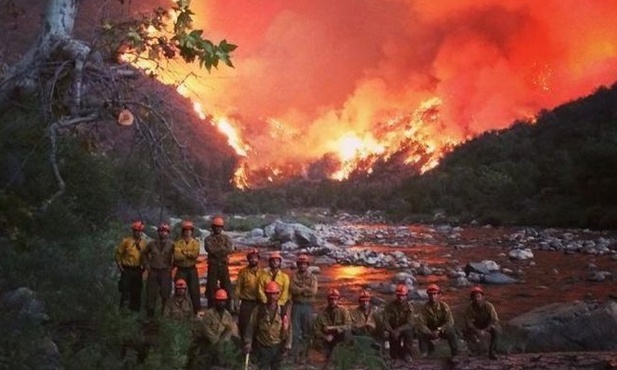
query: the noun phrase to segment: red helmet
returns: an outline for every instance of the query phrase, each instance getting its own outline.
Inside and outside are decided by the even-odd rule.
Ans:
[[[228,295],[226,291],[223,289],[218,289],[215,294],[215,300],[226,300],[228,299]]]
[[[310,263],[310,261],[308,255],[304,254],[300,254],[297,258],[296,263]]]
[[[328,292],[327,298],[340,298],[340,293],[337,289],[333,288],[331,288]]]
[[[408,293],[408,287],[404,284],[399,284],[396,286],[395,293],[397,295],[402,295],[406,296]]]
[[[185,280],[183,279],[179,279],[175,281],[175,288],[178,289],[185,289],[187,288],[187,284]]]
[[[190,229],[193,230],[194,228],[194,226],[192,222],[188,220],[186,220],[182,222],[182,227],[181,225],[182,230]]]
[[[440,291],[440,289],[438,285],[434,284],[429,284],[427,288],[427,293],[433,292],[434,293],[439,293]]]
[[[282,261],[282,256],[280,252],[279,251],[275,251],[271,253],[270,252],[269,260],[274,259],[278,259]]]
[[[224,227],[224,219],[222,217],[218,216],[216,217],[214,217],[212,221],[212,226]]]
[[[369,292],[365,290],[363,290],[360,292],[359,301],[369,301],[371,300],[371,296]]]
[[[470,295],[472,295],[476,293],[480,293],[480,294],[484,295],[484,293],[483,289],[479,286],[474,286],[470,292]]]
[[[170,225],[164,222],[158,226],[158,231],[165,231],[169,232],[170,230]]]
[[[278,293],[280,292],[280,288],[278,284],[274,281],[270,281],[266,284],[265,289],[265,293]]]
[[[248,250],[246,254],[247,257],[250,257],[251,255],[255,255],[259,256],[259,252],[256,248],[252,248]]]
[[[141,221],[134,221],[131,226],[131,229],[135,231],[143,231],[145,230],[145,226],[143,222]]]

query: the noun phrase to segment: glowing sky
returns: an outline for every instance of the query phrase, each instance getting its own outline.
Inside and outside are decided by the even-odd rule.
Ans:
[[[507,127],[514,119],[530,117],[539,111],[589,93],[599,86],[613,83],[617,74],[617,9],[613,0],[476,0],[470,1],[405,0],[193,0],[198,28],[205,28],[207,37],[217,41],[223,38],[240,46],[234,54],[235,69],[221,68],[210,75],[200,70],[199,77],[187,83],[208,114],[232,117],[253,149],[252,161],[263,164],[293,158],[300,159],[319,158],[349,132],[370,136],[379,123],[397,115],[411,114],[423,101],[436,97],[441,99],[440,124],[434,131],[459,141],[488,129]]]

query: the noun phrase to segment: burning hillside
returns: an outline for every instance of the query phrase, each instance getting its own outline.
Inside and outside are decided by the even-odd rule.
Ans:
[[[375,164],[395,160],[408,165],[410,173],[425,171],[435,166],[443,154],[454,145],[488,130],[505,128],[516,119],[532,119],[537,112],[588,93],[599,86],[613,83],[617,74],[617,9],[611,1],[549,0],[540,3],[532,0],[433,1],[423,0],[398,0],[379,2],[366,0],[316,1],[234,1],[211,0],[194,3],[196,27],[212,31],[211,38],[226,38],[241,46],[234,54],[235,69],[221,69],[211,75],[193,66],[174,61],[155,73],[161,81],[177,86],[179,92],[194,102],[196,112],[206,123],[215,126],[229,138],[228,143],[241,158],[234,182],[238,188],[267,184],[293,176],[324,177],[342,180],[354,173],[371,173]],[[155,67],[132,60],[139,67],[151,70]]]

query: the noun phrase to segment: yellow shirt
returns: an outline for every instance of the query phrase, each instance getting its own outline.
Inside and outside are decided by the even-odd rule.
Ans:
[[[261,270],[258,277],[259,294],[259,298],[262,303],[266,303],[267,299],[265,291],[266,284],[270,281],[275,280],[273,281],[277,282],[280,288],[280,293],[278,303],[280,307],[286,304],[290,297],[290,279],[287,274],[280,270],[277,273],[273,279],[272,273],[269,267]]]
[[[174,250],[173,254],[174,258],[174,264],[179,267],[190,267],[195,266],[197,258],[199,254],[199,244],[198,239],[192,238],[187,242],[185,239],[181,238],[174,243]]]
[[[128,237],[123,239],[117,247],[115,251],[115,261],[119,264],[123,266],[127,266],[136,267],[141,266],[141,253],[144,249],[146,245],[145,240],[141,239],[137,240],[133,237]]]
[[[258,300],[259,296],[258,279],[260,271],[258,267],[252,268],[247,266],[239,271],[235,286],[234,293],[234,298],[244,300]]]

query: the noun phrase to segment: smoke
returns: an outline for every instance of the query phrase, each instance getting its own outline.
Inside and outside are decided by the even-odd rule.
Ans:
[[[613,84],[617,73],[617,8],[612,0],[471,0],[467,1],[423,0],[234,0],[207,0],[194,2],[198,27],[205,29],[213,40],[225,39],[239,45],[234,57],[235,69],[222,68],[210,75],[201,71],[189,86],[209,114],[235,117],[253,151],[248,160],[255,165],[317,158],[332,150],[340,137],[348,133],[370,137],[392,116],[411,114],[422,102],[435,97],[441,99],[440,124],[432,133],[460,141],[490,129],[505,128],[515,119],[532,117],[537,112],[591,92],[600,85]]]

